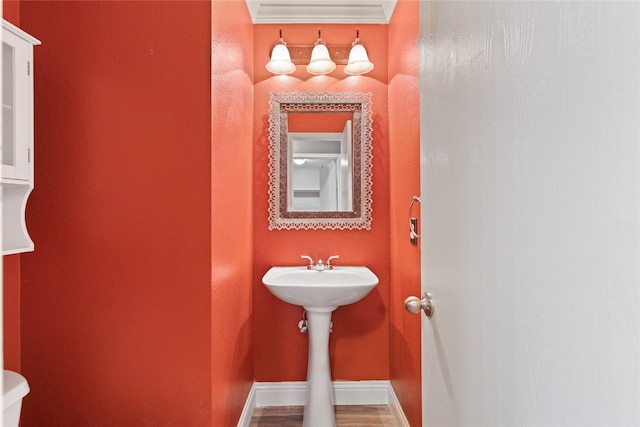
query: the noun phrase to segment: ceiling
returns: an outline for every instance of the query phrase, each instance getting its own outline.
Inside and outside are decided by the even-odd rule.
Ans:
[[[396,5],[397,0],[246,0],[250,15],[254,24],[338,23],[388,24]]]

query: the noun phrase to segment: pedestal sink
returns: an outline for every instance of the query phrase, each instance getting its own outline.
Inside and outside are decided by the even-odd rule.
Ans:
[[[335,427],[335,418],[329,361],[329,337],[331,321],[331,313],[339,306],[355,303],[367,295],[379,282],[377,276],[365,266],[337,266],[330,270],[310,270],[305,267],[272,267],[262,278],[263,283],[276,297],[288,303],[301,306],[307,311],[307,323],[309,335],[309,352],[307,376],[307,401],[304,411],[303,427]]]

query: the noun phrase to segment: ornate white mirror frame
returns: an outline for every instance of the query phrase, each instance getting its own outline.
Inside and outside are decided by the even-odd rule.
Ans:
[[[288,93],[272,93],[270,98],[269,137],[270,148],[269,153],[269,230],[290,229],[370,229],[372,220],[372,122],[371,93],[314,93],[290,92]],[[288,113],[353,113],[352,163],[350,167],[352,172],[352,211],[304,211],[290,210],[289,195],[287,180],[290,175],[288,121]]]

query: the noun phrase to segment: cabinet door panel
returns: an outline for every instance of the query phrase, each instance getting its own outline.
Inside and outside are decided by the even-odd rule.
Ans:
[[[30,144],[29,101],[31,94],[29,82],[29,53],[31,48],[30,44],[9,32],[3,30],[2,41],[3,69],[2,86],[2,178],[29,180],[30,176],[30,169],[29,165],[30,157]]]

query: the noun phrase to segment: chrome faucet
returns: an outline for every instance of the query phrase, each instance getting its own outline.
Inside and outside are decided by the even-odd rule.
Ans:
[[[302,260],[303,259],[307,259],[309,260],[309,264],[307,267],[308,270],[310,270],[314,269],[314,262],[312,258],[310,256],[306,255],[301,255]]]
[[[317,262],[314,263],[313,259],[307,255],[301,255],[301,259],[306,259],[310,262],[307,266],[307,270],[313,270],[320,271],[329,270],[333,269],[333,265],[331,264],[331,260],[339,258],[339,255],[330,256],[327,260],[326,265],[320,257]]]
[[[327,260],[325,268],[326,269],[330,270],[333,269],[333,265],[331,264],[331,260],[340,258],[339,255],[332,255],[334,256],[330,256]]]

